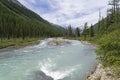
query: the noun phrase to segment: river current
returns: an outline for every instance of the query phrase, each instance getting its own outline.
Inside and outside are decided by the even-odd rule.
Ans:
[[[96,56],[94,51],[95,47],[91,45],[83,44],[82,42],[75,40],[67,40],[71,43],[70,44],[64,45],[54,46],[48,45],[48,42],[52,40],[52,38],[47,39],[43,40],[37,45],[31,46],[19,49],[0,52],[0,80],[53,80],[85,80],[86,76],[88,75],[95,64],[96,62]]]

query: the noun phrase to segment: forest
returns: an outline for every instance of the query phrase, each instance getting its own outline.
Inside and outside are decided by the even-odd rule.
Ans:
[[[49,37],[62,36],[64,34],[64,30],[59,28],[55,26],[43,19],[35,13],[31,11],[23,6],[20,6],[10,1],[6,0],[0,0],[0,38],[1,40],[7,38],[7,39],[16,38],[20,38],[24,39],[28,37],[28,38],[43,37]]]

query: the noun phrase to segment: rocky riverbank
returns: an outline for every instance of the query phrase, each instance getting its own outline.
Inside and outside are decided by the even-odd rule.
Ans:
[[[102,64],[98,64],[94,73],[89,76],[86,80],[120,80],[120,79],[116,79],[113,77],[114,73],[111,68],[107,67],[108,68],[103,68]]]

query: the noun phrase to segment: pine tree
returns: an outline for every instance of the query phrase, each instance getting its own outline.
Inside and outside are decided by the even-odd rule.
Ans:
[[[70,26],[69,24],[68,29],[68,37],[72,37],[73,36],[71,24]]]
[[[113,8],[109,9],[108,8],[108,12],[110,16],[110,20],[112,20],[111,23],[115,23],[118,22],[119,14],[119,4],[120,0],[113,0],[108,2],[110,3],[107,5],[109,5]]]
[[[76,37],[80,37],[80,29],[77,27],[75,31]]]
[[[88,36],[87,31],[88,28],[87,21],[84,25],[83,36],[84,34],[84,38],[86,41],[87,34]]]
[[[89,30],[89,33],[90,37],[94,37],[94,31],[93,26],[92,24]]]
[[[98,26],[98,30],[97,28],[98,35],[100,33],[101,23],[101,10],[99,8],[99,15]]]

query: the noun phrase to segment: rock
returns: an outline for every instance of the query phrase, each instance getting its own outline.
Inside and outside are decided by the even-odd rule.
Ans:
[[[48,45],[56,46],[61,45],[66,45],[71,43],[66,40],[62,39],[54,39],[52,40],[49,42],[48,41]]]
[[[110,67],[104,68],[103,68],[102,64],[98,64],[96,69],[94,73],[89,76],[86,80],[118,80],[120,79],[116,79],[113,77],[114,73]]]
[[[55,80],[51,77],[46,75],[44,72],[40,71],[36,71],[35,73],[35,77],[36,79],[34,80]]]

